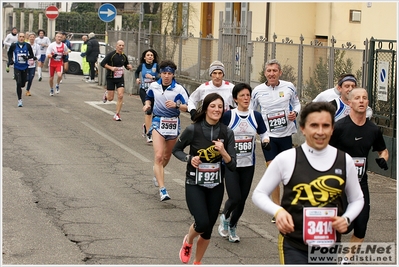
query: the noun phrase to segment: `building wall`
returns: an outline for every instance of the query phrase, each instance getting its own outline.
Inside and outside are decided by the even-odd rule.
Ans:
[[[331,39],[333,35],[337,41],[335,45],[338,46],[350,42],[358,47],[364,47],[364,39],[374,37],[374,38],[397,39],[397,30],[398,3],[394,2],[311,2],[302,3],[270,2],[270,9],[269,32],[268,40],[273,40],[273,34],[276,34],[279,42],[287,37],[295,43],[299,43],[301,34],[304,38],[304,43],[309,44],[318,36],[327,36],[327,45],[331,45]],[[249,2],[249,9],[252,13],[252,35],[253,39],[261,36],[265,37],[267,15],[266,2]],[[215,2],[215,7],[213,16],[214,24],[213,36],[219,39],[219,11],[225,11],[225,2]],[[361,22],[359,23],[349,21],[351,9],[361,11]],[[194,10],[201,10],[201,3],[194,2],[190,4]],[[199,36],[198,32],[193,32],[195,38]]]

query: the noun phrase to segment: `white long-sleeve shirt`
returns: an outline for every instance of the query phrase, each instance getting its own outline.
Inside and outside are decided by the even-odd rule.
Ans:
[[[271,192],[282,182],[284,186],[289,182],[293,173],[296,161],[296,153],[295,148],[293,148],[282,152],[276,156],[272,163],[269,165],[259,183],[254,190],[252,197],[254,204],[267,213],[274,216],[281,207],[273,202],[270,197]],[[346,210],[342,216],[346,216],[352,221],[356,218],[363,208],[364,202],[363,194],[358,181],[357,173],[353,159],[346,153],[346,178],[345,191],[349,204]],[[312,167],[319,171],[325,171],[331,168],[336,159],[336,153],[337,149],[329,145],[322,150],[316,150],[312,148],[305,143],[301,145],[307,159]]]

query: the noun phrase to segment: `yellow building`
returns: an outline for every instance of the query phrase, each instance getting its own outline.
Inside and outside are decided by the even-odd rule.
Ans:
[[[230,21],[245,22],[248,12],[252,11],[252,38],[267,37],[268,41],[273,41],[273,35],[277,34],[277,41],[287,38],[298,44],[302,35],[306,44],[315,39],[330,47],[332,36],[336,39],[336,46],[347,45],[349,42],[357,47],[364,47],[364,40],[373,37],[379,39],[397,39],[397,20],[398,6],[397,2],[273,2],[208,2],[204,3],[198,2],[189,3],[174,3],[180,11],[176,13],[177,19],[173,27],[180,27],[179,31],[185,32],[196,37],[205,37],[211,35],[217,39],[219,35],[219,29],[220,11],[223,11],[223,20]],[[165,8],[168,3],[164,3]]]

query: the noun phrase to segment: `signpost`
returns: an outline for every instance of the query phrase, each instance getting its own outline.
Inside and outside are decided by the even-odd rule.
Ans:
[[[110,4],[107,3],[100,6],[100,7],[98,10],[98,15],[101,20],[107,23],[113,21],[115,18],[117,14],[117,11],[114,5]]]
[[[47,31],[49,36],[48,36],[51,40],[53,37],[53,33],[55,29],[55,25],[54,21],[59,15],[59,11],[57,7],[53,5],[51,5],[46,8],[45,14],[48,19],[48,29]]]
[[[59,11],[57,7],[52,5],[47,7],[45,13],[46,17],[50,20],[55,20],[59,15]]]
[[[110,22],[114,20],[117,14],[117,11],[114,5],[108,3],[100,6],[100,7],[98,10],[98,15],[101,20],[105,22],[106,22],[106,29],[105,31],[106,35],[106,39],[105,41],[108,45],[108,33],[107,35],[108,27],[108,22]]]

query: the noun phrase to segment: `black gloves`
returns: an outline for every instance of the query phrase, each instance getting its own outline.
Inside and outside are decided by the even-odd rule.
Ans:
[[[15,62],[11,59],[10,61],[9,59],[8,65],[13,65],[14,63]]]
[[[20,56],[25,60],[28,60],[28,56],[24,55]]]
[[[85,57],[86,55],[85,51],[84,53],[83,51],[80,55],[81,57]]]
[[[56,53],[55,52],[52,56],[53,59],[56,59],[59,55]]]
[[[37,59],[37,57],[33,57],[33,60],[36,61]]]
[[[197,113],[196,109],[192,109],[190,112],[191,118],[191,120],[194,120],[194,118]]]
[[[376,158],[375,160],[377,164],[378,164],[381,169],[388,170],[388,166],[386,160],[383,158]]]
[[[261,142],[262,149],[266,149],[264,150],[269,151],[271,150],[271,146],[269,142]]]

